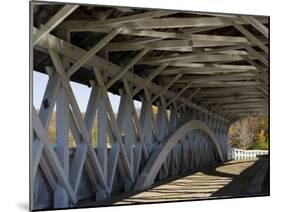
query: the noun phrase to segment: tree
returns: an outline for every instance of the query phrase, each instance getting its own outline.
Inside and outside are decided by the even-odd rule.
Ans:
[[[267,150],[268,148],[268,142],[266,138],[265,131],[263,129],[258,133],[256,134],[255,139],[250,148],[252,149],[256,149]]]
[[[229,134],[229,142],[231,147],[243,149],[267,149],[268,147],[267,141],[268,133],[268,121],[267,116],[263,116],[265,117],[251,117],[239,120],[230,127]]]

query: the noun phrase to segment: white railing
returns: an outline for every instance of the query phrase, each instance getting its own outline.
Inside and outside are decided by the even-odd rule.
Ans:
[[[233,148],[229,148],[228,151],[228,159],[231,160],[237,160],[250,159],[254,159],[259,155],[266,155],[268,154],[268,150],[245,150]]]

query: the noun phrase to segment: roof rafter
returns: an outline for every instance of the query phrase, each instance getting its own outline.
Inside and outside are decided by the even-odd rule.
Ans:
[[[33,46],[34,46],[38,43],[40,39],[50,32],[59,24],[76,9],[80,5],[66,5],[60,10],[44,25],[33,35]]]

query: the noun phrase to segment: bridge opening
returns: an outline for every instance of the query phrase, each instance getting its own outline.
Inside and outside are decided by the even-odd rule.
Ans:
[[[241,119],[232,124],[229,129],[229,151],[228,155],[229,159],[254,159],[260,155],[267,155],[269,147],[269,140],[268,135],[269,131],[268,126],[268,116],[264,115],[266,116],[261,116],[249,117]]]

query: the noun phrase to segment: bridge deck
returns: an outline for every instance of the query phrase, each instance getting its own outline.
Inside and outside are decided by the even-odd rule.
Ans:
[[[118,205],[133,204],[150,203],[165,202],[180,201],[215,198],[259,195],[267,195],[268,191],[268,184],[266,187],[262,184],[267,173],[268,167],[268,159],[264,156],[263,158],[251,160],[230,161],[218,166],[212,168],[201,170],[192,174],[177,179],[173,179],[165,182],[160,185],[154,185],[152,188],[140,193],[130,193],[130,194],[113,197],[108,200],[96,203],[83,203],[84,206]],[[259,189],[252,189],[254,188],[261,188]],[[261,179],[263,180],[256,180]]]

